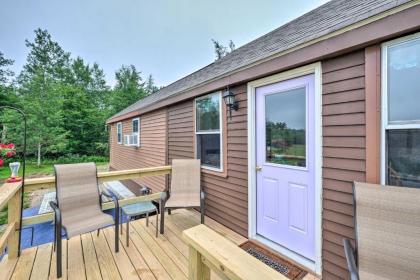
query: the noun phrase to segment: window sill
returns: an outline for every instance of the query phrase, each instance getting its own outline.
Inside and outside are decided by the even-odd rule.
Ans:
[[[222,171],[218,171],[210,169],[203,167],[201,167],[201,169],[202,173],[216,176],[220,177],[227,178],[227,172],[226,170]]]
[[[140,148],[140,146],[136,145],[129,145],[125,144],[122,146],[129,147]]]

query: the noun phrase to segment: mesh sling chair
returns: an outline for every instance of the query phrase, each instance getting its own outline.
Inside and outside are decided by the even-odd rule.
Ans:
[[[350,274],[350,279],[420,279],[420,189],[402,187],[384,186],[372,184],[354,182],[355,228],[356,233],[355,248],[348,238],[343,240],[348,267]]]
[[[174,159],[172,162],[171,185],[168,196],[170,196],[165,203],[165,209],[168,209],[168,213],[170,214],[171,209],[200,207],[201,217],[201,223],[204,223],[205,205],[204,203],[205,195],[201,187],[201,164],[199,159]],[[161,217],[162,221],[164,213],[162,213]]]
[[[61,241],[61,234],[63,228],[68,239],[77,235],[97,230],[99,236],[99,229],[115,224],[115,251],[119,252],[119,237],[118,233],[119,221],[119,217],[118,213],[119,209],[118,200],[105,193],[99,193],[96,164],[92,163],[81,163],[79,164],[72,164],[54,165],[56,181],[56,195],[57,203],[49,202],[55,214],[55,227],[54,248],[57,252],[57,276],[59,279],[62,275],[61,252],[62,248]],[[111,215],[102,212],[101,204],[103,196],[113,200],[115,205],[115,221]]]

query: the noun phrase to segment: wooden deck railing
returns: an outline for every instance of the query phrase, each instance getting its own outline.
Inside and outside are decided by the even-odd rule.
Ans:
[[[7,205],[8,207],[8,225],[0,240],[0,255],[7,246],[8,250],[8,258],[16,258],[18,255],[21,201],[22,189],[22,183],[5,183],[0,188],[0,211]],[[101,172],[97,173],[99,182],[133,179],[144,177],[165,175],[171,173],[171,166],[162,166],[158,167],[154,167],[128,170]],[[41,178],[25,179],[25,192],[34,190],[55,188],[55,177],[45,177]],[[45,214],[22,218],[22,226],[32,225],[54,220],[53,212]],[[140,196],[119,200],[120,206],[136,203],[146,199],[145,197]],[[104,202],[102,205],[103,210],[115,208],[113,202]],[[151,195],[157,199],[161,198],[162,193],[155,193]],[[150,200],[150,195],[146,198]]]
[[[188,229],[183,232],[183,237],[189,247],[189,280],[210,280],[210,271],[214,271],[221,279],[242,280],[260,279],[269,280],[285,280],[289,279],[247,253],[235,244],[204,225],[198,225],[198,226]]]
[[[11,183],[2,185],[0,188],[0,211],[8,204],[8,225],[5,231],[0,239],[0,254],[3,252],[6,246],[8,246],[9,258],[15,258],[18,256],[19,236],[18,232],[20,220],[20,212],[22,189],[21,190],[22,184],[20,183]]]

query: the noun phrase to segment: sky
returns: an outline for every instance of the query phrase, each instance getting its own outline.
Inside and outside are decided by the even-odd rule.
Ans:
[[[26,61],[27,51],[25,39],[33,40],[34,35],[33,31],[37,28],[47,29],[55,40],[74,57],[80,56],[90,64],[97,62],[105,72],[107,83],[112,86],[115,82],[114,72],[123,65],[134,64],[144,77],[152,73],[157,86],[165,86],[211,63],[215,57],[211,39],[215,39],[225,45],[231,40],[239,47],[328,1],[325,0],[198,0],[157,0],[151,1],[137,0],[0,0],[0,50],[6,57],[15,60],[12,71],[19,73]]]

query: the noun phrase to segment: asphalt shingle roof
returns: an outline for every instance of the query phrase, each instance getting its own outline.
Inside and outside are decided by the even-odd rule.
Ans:
[[[112,117],[112,119],[134,111],[140,111],[141,109],[165,99],[165,98],[179,94],[189,89],[217,78],[261,60],[323,36],[380,13],[411,1],[407,0],[333,0],[256,39],[218,60],[189,75],[184,77],[124,109]]]

